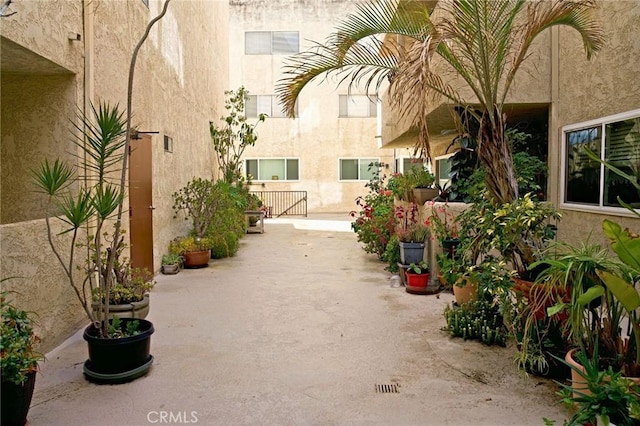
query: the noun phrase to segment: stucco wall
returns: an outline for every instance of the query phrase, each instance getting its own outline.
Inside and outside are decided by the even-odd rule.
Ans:
[[[256,190],[308,190],[308,212],[347,212],[355,208],[354,198],[365,193],[364,182],[339,182],[339,158],[375,158],[393,165],[393,150],[378,150],[377,118],[339,118],[339,95],[349,94],[347,86],[336,87],[337,81],[322,82],[320,77],[317,82],[310,83],[301,93],[298,103],[299,116],[294,120],[283,118],[269,118],[257,128],[258,140],[255,147],[245,150],[245,158],[278,158],[289,157],[298,158],[300,162],[300,180],[296,182],[271,181],[256,183],[252,188]],[[333,31],[337,22],[355,8],[354,2],[332,0],[304,1],[285,1],[233,0],[231,4],[230,47],[230,88],[235,89],[242,85],[253,95],[272,95],[277,82],[282,76],[282,66],[285,56],[273,55],[244,55],[244,31],[299,31],[300,50],[304,51],[312,46],[311,40],[322,42]],[[365,93],[354,89],[353,94]]]
[[[558,100],[553,106],[557,115],[557,126],[550,141],[550,152],[553,158],[550,180],[551,196],[559,202],[560,168],[560,160],[562,153],[562,126],[578,123],[640,108],[640,80],[637,76],[640,53],[640,0],[623,0],[621,1],[600,1],[596,16],[604,28],[606,41],[603,49],[592,60],[587,61],[578,34],[562,27],[559,32],[558,76],[559,94]],[[605,243],[601,230],[601,223],[604,218],[611,218],[624,224],[637,232],[640,228],[638,219],[629,218],[624,211],[622,216],[617,216],[568,210],[564,210],[558,236],[561,240],[575,243],[586,238],[592,233],[592,240]]]
[[[43,220],[26,221],[42,216],[42,211],[31,211],[34,201],[25,196],[26,166],[37,164],[44,155],[52,157],[75,150],[66,132],[76,107],[81,108],[85,100],[93,102],[105,101],[125,107],[129,62],[133,49],[147,22],[160,11],[161,0],[150,0],[148,9],[141,0],[114,1],[98,0],[67,0],[59,2],[24,0],[11,5],[18,14],[3,20],[1,29],[2,39],[25,59],[11,64],[3,55],[2,72],[2,211],[2,222],[16,222],[0,226],[2,250],[0,277],[18,276],[22,278],[2,286],[21,291],[16,297],[18,305],[39,315],[43,351],[51,349],[87,321],[47,244]],[[140,130],[153,132],[153,153],[154,258],[157,269],[171,239],[188,231],[183,221],[173,219],[171,194],[194,176],[211,177],[214,173],[208,122],[222,114],[224,93],[228,86],[228,3],[224,0],[172,0],[167,15],[154,29],[139,54],[134,83],[133,105],[134,123]],[[174,138],[174,153],[165,153],[162,142],[165,134]],[[69,41],[69,33],[80,34],[81,41]],[[5,175],[17,169],[22,170],[22,177]],[[14,213],[4,209],[9,203],[18,205]],[[14,192],[5,190],[5,177],[8,184],[16,185]]]

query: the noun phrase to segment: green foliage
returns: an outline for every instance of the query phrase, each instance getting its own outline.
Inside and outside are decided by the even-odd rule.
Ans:
[[[575,413],[564,424],[568,426],[577,426],[595,422],[597,416],[601,417],[605,424],[613,423],[620,426],[626,426],[637,425],[640,420],[640,387],[631,380],[622,376],[621,372],[616,372],[610,366],[605,371],[601,371],[597,351],[592,358],[581,352],[576,352],[577,362],[583,366],[584,371],[572,365],[570,367],[580,375],[586,383],[589,394],[562,383],[558,383],[562,388],[558,393],[569,409],[576,409]]]
[[[388,266],[384,268],[389,272],[394,273],[399,271],[398,263],[401,261],[399,242],[397,235],[392,235],[385,249],[383,256],[384,261],[388,262]]]
[[[108,338],[114,339],[134,336],[140,333],[139,328],[140,324],[138,320],[128,321],[127,320],[126,327],[119,317],[114,315],[113,319],[109,322],[108,331]]]
[[[517,271],[524,272],[536,261],[541,251],[545,249],[549,241],[555,237],[556,227],[551,221],[560,219],[560,215],[551,204],[534,200],[529,193],[524,196],[511,202],[499,205],[494,205],[484,199],[480,199],[474,203],[457,218],[461,226],[460,232],[464,243],[461,248],[472,264],[484,253],[496,250],[502,255],[505,260],[509,260]]]
[[[205,237],[201,238],[191,235],[192,236],[181,237],[177,237],[172,240],[169,245],[169,252],[172,254],[182,256],[188,252],[193,252],[200,251],[209,250],[211,246],[211,242],[210,239]]]
[[[183,256],[177,253],[168,253],[163,255],[161,263],[163,264],[161,265],[182,265],[182,264],[184,260]]]
[[[249,124],[245,115],[245,102],[248,96],[248,91],[242,86],[237,90],[224,91],[227,96],[224,107],[228,112],[227,117],[220,117],[223,123],[220,127],[210,121],[210,132],[223,180],[228,183],[236,183],[242,178],[241,167],[241,158],[245,149],[250,146],[254,146],[257,140],[256,128],[259,122],[264,122],[266,114],[260,114],[255,124]]]
[[[447,323],[445,330],[449,332],[452,337],[461,337],[465,340],[470,339],[476,339],[488,345],[495,345],[506,346],[506,340],[507,336],[502,317],[499,311],[498,306],[481,298],[478,301],[468,303],[462,306],[447,306],[444,311],[444,315]]]
[[[425,274],[429,273],[429,269],[428,264],[424,261],[422,261],[417,264],[413,263],[410,264],[408,270],[407,268],[407,273],[421,274]]]
[[[27,312],[17,308],[7,300],[7,292],[1,292],[0,297],[0,305],[2,320],[0,324],[0,363],[2,379],[20,385],[26,381],[28,373],[37,371],[39,361],[43,360],[44,356],[35,350],[35,346],[39,340],[33,331],[32,321]]]
[[[201,238],[205,236],[206,231],[210,224],[214,212],[218,204],[217,198],[219,194],[213,181],[207,179],[195,178],[190,181],[182,188],[172,194],[174,202],[174,219],[181,213],[185,214],[185,220],[191,220],[195,236]]]
[[[239,247],[239,238],[237,234],[231,231],[223,231],[209,238],[212,242],[211,249],[211,258],[218,259],[235,255]]]
[[[127,125],[124,113],[118,107],[102,102],[97,107],[91,104],[91,115],[79,113],[78,118],[73,124],[77,131],[73,141],[80,151],[77,157],[77,164],[68,165],[56,159],[52,163],[46,160],[33,172],[33,180],[37,188],[48,196],[46,224],[49,243],[69,282],[91,322],[103,324],[99,331],[104,338],[106,332],[106,307],[112,295],[107,296],[107,290],[118,289],[123,282],[130,283],[133,276],[127,260],[123,256],[124,239],[120,223],[121,209],[125,194],[123,171],[127,142]],[[69,226],[62,232],[71,233],[69,247],[63,250],[58,239],[52,236],[51,218],[59,219]],[[79,253],[86,254],[83,272],[80,276],[76,271]],[[112,236],[104,231],[105,223],[117,216]],[[93,310],[90,295],[106,295],[98,298],[99,309]],[[80,229],[89,231],[88,241],[83,239]]]
[[[386,166],[380,163],[372,163],[369,168],[375,168],[375,172],[372,178],[365,186],[369,191],[368,195],[356,197],[356,203],[360,210],[350,212],[351,216],[355,218],[351,225],[352,228],[358,237],[358,241],[363,243],[365,252],[370,253],[375,253],[382,260],[388,243],[395,231],[396,223],[396,219],[394,213],[394,202],[390,192],[385,185],[386,175],[384,175],[383,170]]]
[[[435,176],[431,173],[423,166],[419,165],[420,166],[411,167],[406,173],[410,185],[414,188],[426,188],[431,187],[435,180]]]

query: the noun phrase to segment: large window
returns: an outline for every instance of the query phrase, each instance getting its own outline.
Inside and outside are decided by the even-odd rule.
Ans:
[[[340,159],[340,179],[345,181],[354,180],[368,181],[373,177],[377,169],[375,164],[379,162],[379,159],[373,158],[361,158],[357,159]]]
[[[245,113],[247,117],[257,117],[261,114],[265,114],[271,118],[279,118],[286,117],[279,102],[277,101],[277,97],[273,95],[248,95],[245,105]],[[295,113],[297,117],[297,103],[296,101],[295,109]]]
[[[246,176],[258,181],[277,180],[299,180],[299,159],[283,158],[263,158],[261,159],[249,159],[245,160],[245,166]]]
[[[250,55],[287,55],[299,52],[299,32],[295,31],[252,31],[250,32],[245,32],[245,54]]]
[[[396,162],[395,167],[395,171],[398,173],[406,173],[412,168],[424,168],[424,161],[419,158],[403,157],[399,157],[394,161]]]
[[[377,113],[377,102],[375,96],[361,95],[339,95],[339,117],[376,117]]]
[[[620,207],[618,197],[623,201],[640,208],[640,197],[632,184],[607,168],[599,162],[589,158],[585,151],[587,147],[603,160],[607,161],[625,173],[640,181],[640,109],[629,112],[563,128],[563,200],[565,204],[581,205],[587,207]]]

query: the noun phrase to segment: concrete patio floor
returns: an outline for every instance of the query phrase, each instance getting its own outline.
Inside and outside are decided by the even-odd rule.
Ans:
[[[453,299],[449,293],[425,296],[407,294],[403,288],[391,288],[383,263],[363,251],[350,228],[348,215],[315,215],[305,219],[267,219],[264,234],[251,234],[242,239],[239,253],[233,258],[212,261],[207,269],[185,270],[175,276],[159,276],[151,297],[150,319],[155,325],[151,351],[156,361],[148,375],[130,383],[119,385],[95,385],[85,380],[81,370],[86,357],[86,347],[80,332],[49,354],[36,383],[36,390],[29,415],[30,426],[51,425],[139,425],[160,424],[257,425],[542,425],[544,417],[561,421],[568,416],[554,394],[556,387],[551,381],[521,375],[512,364],[513,348],[490,347],[449,337],[444,331],[443,307]],[[377,385],[398,384],[399,393],[377,393]]]

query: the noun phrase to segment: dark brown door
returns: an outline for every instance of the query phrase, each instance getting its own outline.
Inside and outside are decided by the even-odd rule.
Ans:
[[[139,135],[140,139],[131,140],[129,179],[130,227],[130,239],[131,265],[135,268],[147,268],[150,272],[154,272],[153,257],[153,235],[152,216],[153,212],[152,187],[152,138],[148,135]]]

